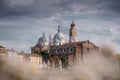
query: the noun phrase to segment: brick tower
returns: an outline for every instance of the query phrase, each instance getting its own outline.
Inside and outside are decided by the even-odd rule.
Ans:
[[[75,21],[72,21],[69,33],[69,42],[76,42],[77,40],[77,35],[76,28],[74,22]]]

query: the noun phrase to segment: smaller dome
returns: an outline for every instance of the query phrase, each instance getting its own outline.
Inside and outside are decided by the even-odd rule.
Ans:
[[[46,37],[44,33],[43,32],[43,36],[39,38],[38,43],[39,44],[43,44],[48,43],[47,37]]]

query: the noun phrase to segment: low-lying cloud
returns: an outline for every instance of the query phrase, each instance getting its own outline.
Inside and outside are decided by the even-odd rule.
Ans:
[[[15,58],[12,58],[12,61],[8,59],[2,59],[2,56],[0,59],[0,76],[1,80],[57,80],[55,79],[60,80],[120,80],[120,66],[117,57],[113,55],[114,53],[114,52],[111,47],[105,46],[101,48],[100,52],[94,52],[86,54],[84,54],[84,57],[82,61],[80,61],[79,66],[74,66],[74,68],[70,70],[69,69],[65,70],[66,69],[61,70],[57,69],[54,68],[53,70],[52,68],[50,69],[48,68],[47,70],[41,69],[37,66],[33,64],[26,62],[20,63],[22,62],[17,62],[14,60],[13,59]]]

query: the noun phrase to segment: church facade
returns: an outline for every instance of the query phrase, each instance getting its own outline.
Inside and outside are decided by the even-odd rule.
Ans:
[[[61,26],[58,26],[58,30],[56,34],[55,34],[53,38],[52,37],[50,34],[49,39],[48,41],[47,38],[44,32],[42,36],[43,37],[40,37],[37,44],[33,47],[31,47],[31,53],[34,54],[40,54],[43,59],[43,64],[45,59],[45,62],[47,65],[49,60],[49,65],[52,66],[53,64],[57,67],[59,64],[60,62],[63,66],[64,68],[66,65],[73,66],[79,64],[79,61],[83,60],[84,56],[84,54],[86,54],[92,51],[97,50],[98,50],[98,48],[95,44],[88,40],[82,41],[78,41],[77,38],[77,30],[75,25],[73,21],[70,26],[69,33],[69,38],[68,42],[65,42],[65,37],[63,33],[61,32],[60,27]],[[42,56],[44,55],[46,54],[41,54],[45,52],[45,51],[47,51],[47,56]]]

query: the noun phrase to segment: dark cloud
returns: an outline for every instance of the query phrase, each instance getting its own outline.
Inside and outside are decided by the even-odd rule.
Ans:
[[[119,3],[120,1],[118,0],[51,0],[53,1],[49,0],[0,0],[0,17],[4,17],[2,18],[9,17],[13,17],[24,16],[35,17],[44,18],[52,16],[59,14],[62,14],[63,15],[67,13],[72,14],[75,12],[83,12],[94,11],[98,11],[98,13],[96,14],[108,15],[112,16],[119,15],[120,10],[119,6],[120,7]],[[100,12],[102,13],[99,13]]]
[[[119,13],[120,11],[120,4],[119,6],[120,0],[107,0],[107,3],[108,9],[116,13]]]

